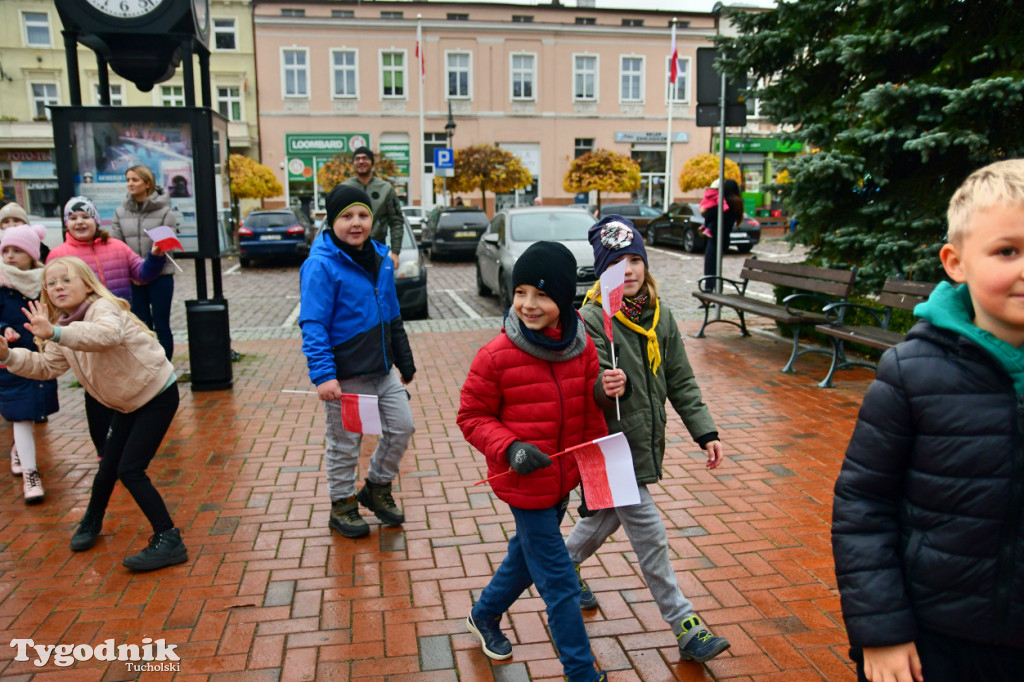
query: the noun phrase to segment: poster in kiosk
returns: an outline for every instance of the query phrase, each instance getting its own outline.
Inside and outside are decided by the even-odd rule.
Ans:
[[[227,300],[221,297],[219,259],[232,251],[234,240],[230,225],[230,181],[227,161],[229,153],[226,118],[205,107],[106,107],[52,106],[52,113],[59,200],[62,205],[78,194],[94,200],[101,218],[100,227],[109,230],[114,212],[126,196],[125,171],[133,165],[146,165],[155,175],[157,184],[169,190],[171,207],[178,220],[178,239],[185,251],[174,251],[172,258],[196,258],[196,300],[186,301],[192,390],[225,390],[233,385]],[[213,259],[214,297],[208,297],[204,259]]]

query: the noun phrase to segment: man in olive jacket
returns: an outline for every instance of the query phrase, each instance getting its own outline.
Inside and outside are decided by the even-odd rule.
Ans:
[[[354,150],[353,163],[357,176],[341,183],[356,187],[366,192],[371,200],[371,210],[374,217],[370,238],[381,243],[385,243],[389,228],[391,237],[390,254],[395,267],[398,267],[398,256],[402,246],[404,227],[404,219],[396,192],[391,184],[373,174],[375,159],[373,152],[365,146]]]

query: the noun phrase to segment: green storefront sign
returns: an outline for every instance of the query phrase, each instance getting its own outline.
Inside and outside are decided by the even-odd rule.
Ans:
[[[395,163],[399,176],[408,176],[410,168],[410,143],[381,143],[379,150],[382,156],[390,159]]]
[[[349,154],[359,147],[370,145],[371,136],[367,133],[325,133],[321,134],[306,133],[302,134],[285,134],[285,144],[287,176],[290,182],[312,181],[315,173],[323,164],[339,154]]]
[[[767,153],[796,153],[802,151],[802,143],[794,141],[771,138],[726,138],[726,152]]]

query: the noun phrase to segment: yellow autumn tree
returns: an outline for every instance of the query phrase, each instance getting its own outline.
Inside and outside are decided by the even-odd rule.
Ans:
[[[467,193],[477,189],[481,190],[482,205],[486,207],[486,192],[505,193],[528,187],[533,181],[532,175],[521,163],[516,155],[495,145],[477,145],[454,150],[454,176],[447,179],[447,188],[450,193]],[[434,183],[435,191],[440,191],[445,183],[443,178],[435,178]]]
[[[574,193],[597,191],[597,202],[599,209],[601,205],[600,193],[604,191],[609,192],[632,192],[639,189],[641,181],[639,164],[628,156],[604,149],[596,149],[576,158],[570,165],[563,179],[563,187],[567,192]]]
[[[228,164],[230,183],[232,218],[234,227],[238,225],[239,219],[239,199],[264,199],[280,196],[284,191],[282,186],[270,168],[261,164],[253,159],[242,154],[234,153],[229,156]]]
[[[356,175],[351,155],[345,154],[338,154],[329,161],[323,164],[317,172],[317,182],[322,192],[328,192],[338,184]],[[375,162],[373,168],[374,176],[393,183],[398,174],[397,164],[391,159],[384,156],[378,151],[375,155]]]
[[[679,188],[685,192],[709,187],[714,180],[718,179],[720,159],[716,154],[705,153],[694,157],[686,161],[679,176]],[[742,184],[740,169],[736,162],[730,159],[725,159],[725,178],[734,180],[738,183]]]

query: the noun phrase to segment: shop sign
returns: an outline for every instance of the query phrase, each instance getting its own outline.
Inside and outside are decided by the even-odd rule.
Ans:
[[[16,161],[52,161],[52,150],[9,150],[4,152],[5,160],[13,162]]]
[[[645,131],[618,131],[614,133],[614,141],[618,143],[635,143],[666,144],[667,136],[667,132]],[[673,143],[689,143],[689,132],[678,132],[673,134]]]
[[[399,176],[408,176],[410,168],[410,143],[381,143],[379,150],[382,156],[390,159],[395,163]]]
[[[726,138],[726,152],[789,153],[796,153],[802,151],[802,143],[794,141],[771,138]]]
[[[12,161],[12,177],[16,180],[41,179],[56,179],[55,164],[50,161]]]
[[[287,167],[288,181],[293,182],[312,181],[314,173],[314,157],[310,156],[291,156],[287,162]],[[322,158],[325,163],[331,158],[326,156]]]
[[[285,152],[287,156],[299,155],[320,156],[333,156],[343,153],[350,153],[362,146],[369,146],[371,136],[367,133],[325,133],[323,134],[285,134]]]

